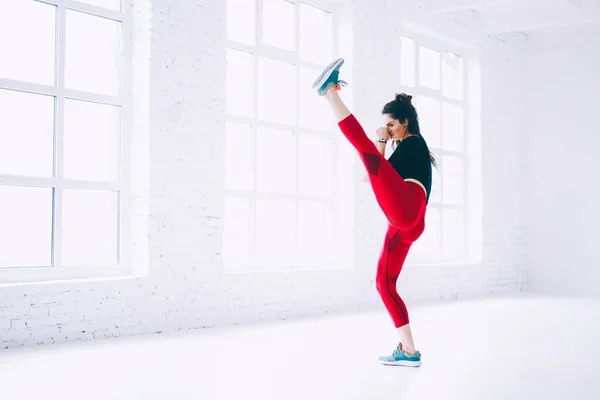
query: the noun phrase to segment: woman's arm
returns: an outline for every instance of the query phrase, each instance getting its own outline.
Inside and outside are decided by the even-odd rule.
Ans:
[[[376,143],[377,150],[379,151],[381,155],[385,158],[385,152],[387,141],[390,139],[390,135],[386,128],[384,127],[379,127],[376,131],[378,141]],[[381,142],[378,140],[385,140],[386,142]]]
[[[376,147],[381,156],[385,158],[385,154],[386,146],[387,142],[381,142],[379,141],[380,139],[389,140],[390,136],[386,128],[382,127],[381,127],[376,130],[377,136]],[[366,173],[363,179],[364,182],[369,182],[369,180],[368,173]]]
[[[385,158],[386,143],[380,142],[376,142],[376,145],[377,149],[384,158]],[[368,172],[367,174],[366,172],[363,178],[363,182],[369,182]]]
[[[384,158],[385,158],[386,143],[381,142],[377,142],[376,145],[377,149]]]

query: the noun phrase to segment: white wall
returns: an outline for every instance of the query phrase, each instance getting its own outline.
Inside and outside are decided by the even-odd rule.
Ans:
[[[344,271],[224,274],[220,252],[223,223],[224,144],[225,32],[225,1],[183,1],[157,0],[152,2],[152,26],[149,121],[150,163],[149,278],[70,284],[64,283],[0,288],[0,346],[7,347],[136,334],[292,317],[373,307],[383,310],[375,288],[376,259],[382,242],[381,217],[367,186],[357,184],[355,269]],[[413,8],[388,9],[384,0],[356,0],[352,83],[355,97],[355,112],[368,131],[378,124],[380,107],[395,90],[381,78],[397,70],[396,36],[403,31],[397,17],[410,10],[433,29],[443,29],[462,38],[471,38],[482,46],[483,124],[483,261],[477,264],[418,267],[407,266],[399,282],[401,292],[409,306],[421,302],[520,291],[526,282],[523,239],[527,229],[523,223],[522,190],[524,186],[522,175],[524,150],[521,144],[523,107],[513,96],[524,87],[524,69],[521,63],[521,37],[512,38],[506,43],[473,35],[459,25],[432,19]]]
[[[530,223],[529,246],[530,283],[532,291],[544,293],[600,296],[600,254],[598,250],[600,211],[598,204],[598,173],[600,169],[600,134],[598,122],[600,83],[600,27],[584,27],[543,35],[534,35],[531,39],[531,50],[528,59],[528,119],[529,153],[527,157],[530,186],[527,190]]]

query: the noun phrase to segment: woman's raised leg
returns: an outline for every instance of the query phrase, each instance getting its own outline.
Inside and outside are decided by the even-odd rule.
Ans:
[[[385,158],[377,150],[376,146],[367,136],[360,124],[343,102],[339,95],[335,86],[331,86],[327,90],[325,96],[340,128],[344,135],[358,152],[360,158],[368,172],[369,179],[377,201],[388,220],[391,224],[404,231],[412,229],[419,221],[425,208],[426,196],[423,190],[417,184],[405,181]]]

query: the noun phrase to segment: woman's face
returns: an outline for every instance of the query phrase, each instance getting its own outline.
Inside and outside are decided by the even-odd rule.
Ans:
[[[400,121],[394,118],[389,114],[383,114],[382,117],[383,125],[387,130],[390,135],[390,139],[399,140],[403,138],[405,134],[408,121],[403,124],[400,123]]]

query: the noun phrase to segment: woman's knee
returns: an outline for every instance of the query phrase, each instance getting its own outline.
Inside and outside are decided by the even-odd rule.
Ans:
[[[378,292],[383,296],[381,297],[387,297],[391,296],[391,291],[396,291],[396,280],[389,277],[384,274],[378,274],[376,278],[376,288]]]
[[[412,231],[418,224],[420,220],[420,215],[416,212],[412,213],[408,212],[404,212],[394,215],[390,216],[389,221],[393,226],[400,231],[404,237],[408,231],[409,232]]]
[[[417,240],[424,232],[425,226],[424,216],[422,216],[419,218],[409,226],[402,228],[401,233],[402,231],[403,238],[406,242],[411,244]]]
[[[377,275],[376,280],[376,288],[377,290],[381,295],[388,294],[388,288],[389,282],[385,275]]]

